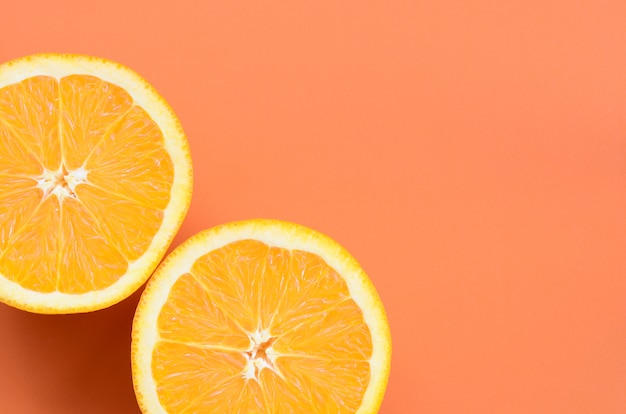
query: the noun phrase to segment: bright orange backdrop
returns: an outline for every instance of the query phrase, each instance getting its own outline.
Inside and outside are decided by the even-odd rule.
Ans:
[[[207,227],[235,219],[266,217],[293,220],[325,232],[344,244],[361,262],[378,289],[388,313],[394,341],[392,371],[381,413],[585,413],[624,414],[626,403],[626,2],[618,0],[440,1],[149,1],[6,1],[0,9],[0,61],[42,51],[79,52],[117,60],[144,75],[174,107],[188,135],[195,165],[195,188],[190,212],[174,244]],[[129,362],[130,326],[137,295],[115,307],[88,315],[40,316],[0,306],[0,412],[21,414],[138,413],[131,384]]]

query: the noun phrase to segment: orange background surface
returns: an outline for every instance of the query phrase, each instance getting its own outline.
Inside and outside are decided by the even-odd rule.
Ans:
[[[200,230],[227,221],[256,217],[284,218],[316,228],[341,242],[362,264],[377,287],[388,313],[393,339],[392,371],[381,413],[626,413],[626,2],[620,0],[440,1],[167,1],[24,1],[5,2],[0,9],[0,61],[42,51],[87,53],[119,61],[143,75],[172,104],[190,140],[195,168],[194,194],[190,211],[172,247]],[[130,379],[130,327],[138,294],[109,309],[85,315],[37,316],[0,305],[0,413],[138,413]]]

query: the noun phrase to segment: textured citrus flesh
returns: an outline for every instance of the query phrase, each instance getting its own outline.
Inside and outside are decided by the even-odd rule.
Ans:
[[[142,384],[136,384],[144,412],[191,413],[283,413],[296,412],[319,413],[360,413],[365,393],[370,385],[373,350],[372,332],[365,321],[363,311],[351,295],[346,280],[316,253],[276,246],[258,240],[244,239],[231,242],[203,254],[192,262],[188,270],[177,275],[155,320],[155,337],[149,359],[152,385],[156,390],[160,407],[156,409],[141,398]],[[388,347],[388,331],[379,340],[379,346]],[[143,325],[139,312],[135,324]],[[135,366],[135,370],[147,368]]]
[[[166,148],[162,130],[146,111],[136,103],[125,89],[92,75],[71,74],[59,78],[43,75],[33,76],[0,88],[0,275],[12,286],[27,291],[33,301],[24,302],[5,292],[4,301],[25,309],[53,313],[88,310],[103,306],[97,298],[72,309],[65,308],[66,299],[53,294],[79,295],[89,292],[106,290],[126,275],[131,264],[146,254],[162,225],[174,183],[174,163]],[[120,300],[141,284],[157,264],[152,260],[134,284],[115,298],[105,298],[106,303]]]

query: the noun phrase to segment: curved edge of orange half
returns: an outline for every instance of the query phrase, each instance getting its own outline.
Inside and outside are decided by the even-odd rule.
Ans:
[[[180,275],[189,271],[196,259],[208,252],[238,240],[252,238],[275,246],[302,250],[317,254],[341,275],[347,275],[346,280],[351,296],[363,311],[364,319],[370,329],[372,338],[371,379],[357,414],[373,414],[378,412],[384,397],[390,372],[392,347],[390,328],[382,302],[373,284],[355,258],[341,244],[324,234],[299,224],[281,220],[257,218],[222,224],[195,234],[180,245],[163,260],[148,283],[142,295],[133,320],[131,353],[133,384],[139,405],[145,414],[166,413],[159,401],[151,369],[152,351],[158,339],[157,320],[160,310],[167,300],[171,288]]]
[[[127,272],[120,279],[105,289],[76,295],[53,292],[44,294],[30,291],[0,275],[0,301],[19,309],[35,313],[52,314],[83,313],[107,308],[127,298],[144,284],[162,259],[180,228],[190,206],[193,186],[192,159],[189,144],[178,117],[167,102],[147,80],[133,70],[117,62],[103,58],[79,54],[50,52],[30,55],[0,63],[0,88],[34,76],[50,76],[58,78],[74,74],[91,75],[121,87],[129,93],[135,103],[143,108],[160,128],[165,139],[165,148],[172,159],[174,167],[174,177],[169,203],[165,209],[162,224],[145,253],[141,257],[130,263]]]

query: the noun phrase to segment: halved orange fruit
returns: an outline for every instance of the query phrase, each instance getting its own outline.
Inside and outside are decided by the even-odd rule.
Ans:
[[[131,70],[117,63],[95,57],[52,53],[23,57],[0,65],[0,301],[24,310],[43,313],[64,313],[85,312],[107,307],[127,297],[143,284],[161,260],[180,226],[189,206],[192,188],[192,167],[188,143],[178,120],[171,108],[147,81]]]
[[[356,260],[340,245],[328,237],[306,227],[283,221],[257,219],[225,224],[200,232],[176,248],[158,267],[143,293],[134,318],[131,351],[134,388],[143,413],[374,413],[378,411],[384,395],[390,368],[391,344],[390,332],[382,303],[372,283]]]

